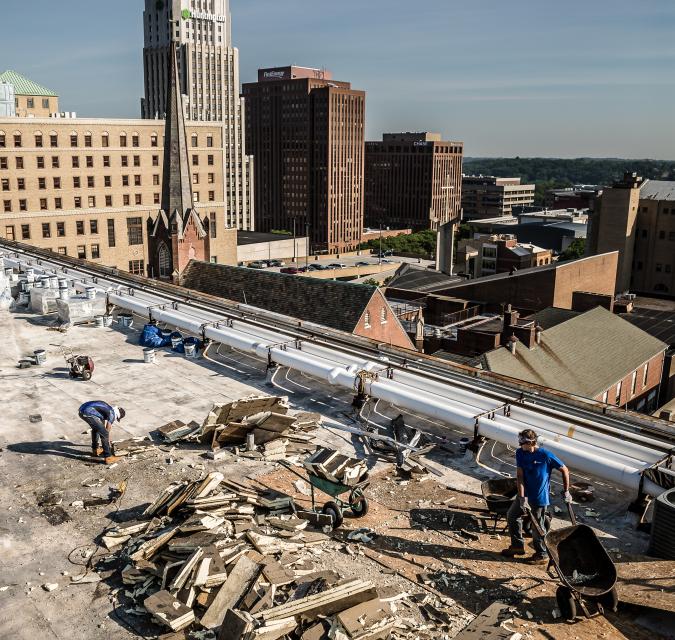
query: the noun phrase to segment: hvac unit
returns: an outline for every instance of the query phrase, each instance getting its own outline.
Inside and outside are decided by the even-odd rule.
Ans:
[[[670,560],[675,560],[675,511],[675,488],[662,492],[654,502],[654,509],[652,521],[651,536],[649,550],[649,554],[658,557]]]

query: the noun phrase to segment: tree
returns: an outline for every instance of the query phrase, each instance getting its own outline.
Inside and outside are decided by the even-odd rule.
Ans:
[[[560,262],[570,260],[578,259],[584,257],[585,253],[586,238],[577,238],[560,254],[559,259]]]

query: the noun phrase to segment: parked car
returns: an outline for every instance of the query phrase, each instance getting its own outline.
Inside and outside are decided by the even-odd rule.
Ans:
[[[328,270],[329,269],[344,269],[348,266],[344,263],[331,263],[327,265]]]
[[[394,264],[395,262],[394,260],[386,259],[382,259],[381,262],[383,264]]]
[[[280,269],[281,274],[282,273],[291,274],[297,274],[299,271],[298,267],[292,266],[287,266],[289,267],[284,267]]]
[[[250,268],[257,269],[263,269],[268,267],[268,263],[261,261],[253,261],[246,265]]]
[[[357,268],[358,267],[363,266],[371,266],[371,263],[364,261],[360,261],[356,263]]]
[[[393,250],[389,249],[378,253],[376,253],[376,257],[382,258],[383,257],[393,256]]]
[[[286,263],[282,260],[273,259],[268,261],[268,266],[271,267],[284,267]]]
[[[309,271],[325,270],[329,268],[329,267],[320,263],[312,263],[307,266],[306,270]]]

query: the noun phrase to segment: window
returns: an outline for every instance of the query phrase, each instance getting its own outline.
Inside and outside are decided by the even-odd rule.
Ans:
[[[70,137],[70,146],[74,148],[74,147],[78,147],[78,138],[77,134],[71,134]]]
[[[24,212],[27,211],[27,200],[25,199],[20,199],[19,202],[19,210]]]
[[[19,169],[23,169],[24,167],[24,162],[23,157],[19,157],[21,156],[17,157],[16,158],[16,168]]]
[[[198,135],[196,134],[192,134],[191,139],[191,146],[195,148],[198,147]]]
[[[10,182],[9,178],[3,178],[1,182],[2,190],[5,191],[9,191],[10,189]]]
[[[160,178],[159,174],[153,174],[153,185],[158,186],[160,183]]]
[[[35,134],[35,147],[40,148],[44,147],[43,146],[43,136],[40,134]]]
[[[58,222],[57,221],[56,226],[57,237],[65,237],[66,234],[65,229],[65,223],[63,222]]]
[[[121,134],[120,137],[120,147],[127,147],[127,135],[125,134]]]
[[[76,221],[76,231],[77,235],[84,235],[85,231],[84,222],[85,221],[80,220]]]
[[[615,404],[620,405],[621,401],[622,383],[622,381],[618,381],[620,382],[616,385],[615,402]]]
[[[46,178],[42,177],[39,177],[38,180],[38,187],[41,191],[42,190],[46,189]]]
[[[36,159],[38,169],[44,169],[45,167],[44,157],[42,156],[38,156]]]
[[[106,148],[109,147],[109,134],[105,133],[102,136],[102,147]]]
[[[86,156],[86,166],[87,168],[91,168],[94,166],[93,157],[94,156]]]
[[[65,247],[58,247],[57,252],[62,255],[67,255],[67,248]]]
[[[75,168],[79,168],[79,156],[72,156],[72,161],[71,159],[72,167]]]
[[[211,166],[214,165],[214,156],[212,155],[208,155],[207,160],[207,164]]]
[[[12,201],[10,200],[4,200],[3,203],[4,212],[11,212],[12,210]]]
[[[4,133],[0,133],[0,148],[5,148],[6,146],[6,137]]]
[[[51,224],[49,223],[42,223],[42,237],[45,238],[50,238],[51,236]]]
[[[129,186],[129,176],[127,175],[123,175],[122,178],[122,186]]]
[[[30,235],[30,225],[28,224],[22,224],[21,227],[22,240],[29,240],[31,236]]]
[[[199,184],[199,175],[198,173],[194,173],[192,177],[192,183],[195,184]]]
[[[94,259],[99,259],[100,257],[100,248],[99,244],[92,244],[90,248],[91,254],[91,258]]]
[[[152,158],[152,166],[159,166],[159,156],[157,155],[153,155]]]
[[[34,108],[34,98],[30,97],[32,98],[27,98],[27,108],[31,109]]]
[[[90,133],[86,133],[88,134],[85,134],[84,141],[85,147],[92,147],[92,136]]]
[[[661,272],[662,270],[662,264],[660,263],[656,263],[655,268],[656,272]]]
[[[95,208],[96,206],[96,197],[92,195],[88,196],[88,207],[91,208]]]
[[[80,196],[75,196],[74,199],[74,208],[81,208],[82,206],[82,200]]]
[[[153,134],[155,133],[151,134],[151,146],[153,147],[157,147],[158,145],[158,138],[157,134]]]
[[[216,216],[216,212],[210,212],[209,217],[209,228],[210,238],[217,238]]]
[[[111,176],[104,176],[104,186],[107,187],[111,187]]]
[[[49,104],[49,98],[43,98],[42,101],[42,108],[47,109],[49,109],[50,105]]]
[[[123,167],[127,167],[128,165],[128,156],[124,156],[121,156],[121,166]]]
[[[370,328],[371,326],[371,319],[370,312],[366,310],[364,318],[364,324],[365,328]]]
[[[159,278],[166,278],[170,276],[172,271],[172,262],[170,253],[165,243],[162,242],[159,247],[158,252]]]
[[[141,186],[141,175],[137,174],[135,175],[134,176],[134,186]]]
[[[133,166],[135,167],[139,167],[141,166],[141,162],[140,157],[141,156],[135,155],[133,157]]]
[[[198,166],[199,162],[199,158],[198,155],[192,155],[192,165],[197,166]]]
[[[54,189],[61,189],[61,178],[59,177],[54,177],[53,179],[53,183]]]
[[[50,134],[50,147],[54,148],[59,146],[58,145],[58,135],[56,134]]]
[[[130,204],[130,198],[129,194],[124,194],[123,197],[123,205],[125,206],[129,206]]]
[[[215,180],[215,174],[213,173],[208,173],[208,183],[212,184]]]
[[[210,262],[215,264],[216,262],[217,264],[217,256],[211,256],[210,258]]]
[[[98,234],[98,221],[96,220],[90,220],[90,233],[93,234]]]
[[[643,371],[642,384],[643,389],[647,384],[649,365],[649,363],[645,364]]]
[[[137,134],[133,134],[132,137],[132,146],[135,147],[139,147],[139,135]]]
[[[211,202],[215,201],[215,191],[209,191],[208,194],[208,200]]]
[[[18,178],[17,181],[17,189],[20,190],[25,190],[25,178]]]
[[[193,202],[197,203],[198,202],[199,202],[200,195],[199,192],[193,192]]]
[[[115,236],[115,219],[107,219],[107,223],[108,247],[116,247]]]
[[[0,157],[0,169],[8,169],[8,165],[7,158],[5,157]]]
[[[14,134],[13,139],[14,137],[14,146],[18,148],[22,147],[22,138],[21,134]]]
[[[142,203],[142,195],[140,194],[135,194],[135,204],[137,205],[141,205]]]
[[[77,248],[77,255],[78,259],[86,259],[87,256],[86,251],[86,246],[84,245],[78,245]]]
[[[128,245],[139,245],[143,244],[143,233],[142,218],[140,217],[127,218]]]
[[[386,309],[382,308],[380,311],[380,322],[381,324],[385,324],[387,321],[387,313]]]
[[[58,168],[60,167],[60,163],[59,158],[58,156],[52,156],[51,160],[51,164],[52,168]]]
[[[129,263],[129,269],[128,269],[131,274],[140,275],[145,275],[144,264],[144,260],[130,260]]]
[[[213,136],[211,135],[207,135],[207,147],[213,147]]]
[[[90,188],[94,188],[95,184],[94,176],[88,176],[87,179],[87,187]]]
[[[103,166],[105,167],[109,167],[111,166],[110,157],[111,156],[105,155],[103,157]]]
[[[16,239],[15,236],[15,229],[14,225],[7,225],[5,228],[5,236],[7,240],[13,241]]]
[[[602,402],[606,404],[607,403],[608,395],[608,391],[605,391],[602,397]]]
[[[160,204],[160,194],[158,193],[154,193],[153,196],[153,203],[156,204]]]
[[[62,209],[62,198],[60,197],[56,197],[55,200],[55,209],[59,210]]]
[[[634,396],[636,391],[637,377],[637,371],[633,371],[631,379],[631,396]]]
[[[106,195],[105,198],[105,206],[108,207],[112,207],[113,205],[112,195]]]
[[[80,177],[73,177],[73,187],[76,188],[80,188],[81,186],[81,181]]]

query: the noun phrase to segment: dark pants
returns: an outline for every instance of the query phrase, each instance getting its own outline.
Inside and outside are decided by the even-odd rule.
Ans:
[[[92,449],[95,452],[98,447],[99,439],[103,450],[104,457],[111,457],[113,454],[108,431],[103,420],[95,416],[81,414],[80,412],[79,417],[89,425],[91,429]]]
[[[521,507],[518,498],[512,504],[507,514],[507,519],[511,540],[511,545],[515,547],[525,547],[525,542],[523,535],[523,518],[526,513]],[[531,516],[539,525],[541,530],[545,532],[545,523],[544,516],[546,512],[546,506],[537,507],[530,506]],[[548,555],[542,537],[532,525],[533,545],[536,552],[543,555]]]

